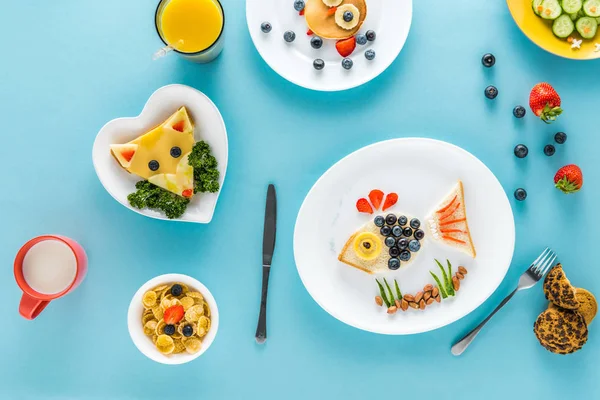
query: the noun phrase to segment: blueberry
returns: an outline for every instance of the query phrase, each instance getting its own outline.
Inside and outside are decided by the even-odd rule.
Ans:
[[[522,201],[526,199],[527,195],[527,194],[526,190],[522,188],[517,188],[514,193],[514,197],[519,201]]]
[[[175,332],[175,326],[171,324],[164,326],[164,334],[169,335],[169,336],[174,334]]]
[[[343,14],[343,18],[345,22],[351,22],[354,18],[354,16],[352,12],[350,11],[345,11]]]
[[[411,254],[409,251],[405,250],[401,252],[399,256],[400,260],[405,262],[411,259]]]
[[[398,239],[397,244],[397,246],[400,250],[404,250],[408,248],[408,240],[404,238],[400,238],[402,239]]]
[[[362,34],[357,34],[356,37],[356,43],[360,45],[364,45],[367,43],[367,39],[366,35]]]
[[[544,154],[547,156],[553,156],[555,153],[555,149],[554,145],[550,144],[549,144],[544,147]]]
[[[190,325],[185,325],[182,330],[182,332],[183,336],[188,337],[192,336],[193,334],[193,327]]]
[[[342,65],[344,69],[349,70],[351,69],[353,65],[353,61],[349,58],[344,58],[342,61]]]
[[[295,40],[296,36],[296,34],[292,31],[286,31],[283,36],[285,41],[289,43],[293,42]]]
[[[365,56],[367,60],[373,60],[375,57],[375,51],[371,49],[369,49],[365,52]]]
[[[317,70],[321,70],[325,67],[325,63],[324,60],[320,59],[315,59],[313,62],[313,67]]]
[[[420,240],[422,240],[424,238],[425,234],[423,230],[419,229],[417,229],[414,233],[414,235],[415,239]]]
[[[323,40],[321,38],[317,36],[313,36],[310,41],[311,46],[315,49],[319,49],[321,48],[323,44]]]
[[[302,0],[295,0],[294,3],[294,9],[297,11],[302,11],[305,7],[305,2]]]
[[[519,145],[515,146],[514,151],[515,156],[519,158],[525,158],[528,154],[528,147],[522,144],[517,144]]]
[[[390,235],[391,233],[391,227],[390,227],[386,225],[382,227],[381,226],[380,232],[382,236],[386,236],[386,237]]]
[[[176,297],[180,296],[182,294],[183,290],[182,286],[178,284],[174,284],[171,288],[171,295],[175,296]]]
[[[170,155],[174,158],[178,158],[181,156],[182,152],[180,147],[175,146],[170,149]]]
[[[412,218],[410,222],[410,226],[414,229],[418,229],[419,228],[421,224],[419,220],[416,218]]]
[[[557,132],[554,137],[556,143],[560,144],[564,144],[566,142],[567,138],[567,137],[566,133],[562,132]]]
[[[389,250],[389,255],[392,257],[398,257],[399,253],[400,255],[400,250],[396,247],[391,247]]]
[[[160,166],[158,161],[154,160],[151,160],[148,164],[148,168],[152,171],[156,171],[158,170]]]
[[[411,228],[407,227],[405,229],[404,227],[403,234],[404,236],[409,237],[413,234],[413,230]]]
[[[396,225],[392,229],[392,235],[395,237],[401,237],[403,232],[401,227]]]
[[[372,30],[368,30],[366,33],[367,40],[370,41],[375,41],[376,37],[376,33]]]
[[[513,108],[513,115],[517,118],[523,118],[526,114],[526,110],[523,106],[519,105]]]
[[[382,227],[385,223],[384,217],[382,216],[376,216],[374,220],[374,224],[379,227]]]
[[[411,252],[417,252],[420,250],[421,246],[420,242],[417,240],[411,240],[409,243],[408,247]]]
[[[386,223],[386,224],[390,225],[394,225],[396,223],[397,219],[397,217],[393,214],[388,214],[385,219]]]
[[[272,25],[268,22],[263,22],[261,25],[261,29],[263,33],[269,33],[272,29]]]
[[[397,270],[400,266],[400,260],[397,258],[390,258],[388,261],[388,268],[391,270]]]
[[[407,223],[408,222],[407,217],[402,215],[398,217],[398,224],[402,226],[405,226]]]
[[[483,55],[482,59],[482,63],[485,67],[489,68],[493,66],[494,65],[496,60],[494,55],[490,53],[487,53]]]
[[[385,245],[388,247],[392,247],[396,244],[396,240],[392,237],[386,237],[384,241]]]
[[[498,89],[494,86],[491,85],[487,87],[486,88],[484,92],[485,96],[489,99],[494,99],[497,97],[498,93]]]

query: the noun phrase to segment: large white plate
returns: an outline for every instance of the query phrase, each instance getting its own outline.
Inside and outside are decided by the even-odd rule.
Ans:
[[[412,18],[412,0],[367,0],[367,17],[360,31],[362,33],[370,29],[376,31],[377,39],[364,46],[359,45],[350,57],[354,63],[352,70],[344,70],[341,65],[342,57],[336,52],[334,40],[325,40],[322,49],[313,49],[310,44],[310,36],[306,35],[307,27],[305,19],[294,10],[294,0],[246,0],[247,22],[251,37],[258,51],[267,64],[277,73],[291,82],[306,88],[323,91],[339,91],[359,86],[373,79],[386,70],[396,58],[404,45],[409,32]],[[294,43],[288,43],[283,40],[283,33],[289,29],[297,33]],[[327,63],[323,70],[317,71],[312,67],[315,58],[322,58]],[[376,58],[371,61],[365,60],[364,51],[370,48],[376,51]],[[273,27],[271,32],[266,34],[261,31],[261,22],[269,21]]]
[[[436,329],[451,323],[470,313],[487,299],[503,280],[512,259],[515,237],[513,214],[507,197],[495,176],[481,161],[463,149],[441,141],[417,138],[407,138],[379,142],[356,151],[335,164],[317,181],[308,194],[298,214],[294,235],[294,253],[298,272],[309,293],[320,306],[337,319],[354,327],[381,334],[414,334]],[[434,257],[441,260],[450,259],[455,267],[463,264],[468,270],[468,274],[455,298],[436,303],[424,311],[411,310],[389,316],[384,307],[375,306],[374,298],[378,293],[375,277],[338,261],[337,256],[350,235],[372,216],[358,213],[355,208],[356,199],[366,197],[372,188],[398,193],[400,201],[388,212],[403,213],[423,218],[428,215],[456,183],[458,179],[463,181],[470,230],[478,253],[476,260],[458,252],[451,247],[436,243],[426,236],[424,245],[412,264],[384,274],[389,280],[398,279],[403,293],[415,293],[428,283],[434,283],[428,271],[437,272]]]
[[[110,144],[127,142],[155,127],[163,122],[182,105],[186,107],[195,125],[194,136],[196,141],[205,140],[211,147],[211,151],[217,160],[221,187],[224,182],[228,159],[228,141],[225,125],[221,115],[214,103],[200,91],[184,85],[175,84],[165,86],[155,91],[148,100],[139,116],[130,118],[118,118],[107,123],[99,132],[95,140],[92,153],[94,168],[102,184],[115,200],[131,210],[148,217],[167,220],[163,213],[149,209],[139,210],[130,206],[127,199],[127,195],[135,191],[135,184],[142,179],[122,169],[110,152]],[[209,223],[214,213],[220,191],[216,193],[197,194],[193,197],[184,214],[173,221],[181,221],[201,223]]]

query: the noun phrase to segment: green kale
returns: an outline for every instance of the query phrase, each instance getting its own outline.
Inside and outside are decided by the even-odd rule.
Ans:
[[[140,181],[135,184],[137,191],[128,195],[128,200],[131,206],[138,209],[142,209],[146,208],[156,210],[163,211],[168,218],[172,219],[181,217],[185,211],[190,200],[163,189],[147,181]]]
[[[216,158],[211,153],[210,147],[205,141],[199,141],[194,145],[191,153],[188,158],[188,164],[194,168],[194,193],[203,192],[215,193],[220,190],[219,179],[219,171],[216,169],[218,164]]]

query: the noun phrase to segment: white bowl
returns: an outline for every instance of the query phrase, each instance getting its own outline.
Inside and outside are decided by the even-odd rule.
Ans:
[[[181,106],[185,105],[195,124],[194,136],[196,141],[203,140],[209,144],[212,152],[218,162],[218,169],[220,173],[219,183],[222,189],[228,162],[228,142],[226,128],[222,117],[216,106],[207,96],[195,89],[184,85],[175,84],[162,87],[151,95],[139,116],[130,118],[118,118],[107,123],[99,132],[95,140],[92,153],[94,168],[102,184],[114,199],[126,207],[138,213],[152,218],[168,220],[161,212],[146,209],[139,210],[130,206],[127,200],[127,195],[135,191],[135,184],[143,179],[124,170],[113,157],[110,152],[110,144],[126,143],[162,123]],[[216,193],[198,194],[194,196],[183,215],[173,221],[183,221],[201,223],[209,223],[212,219],[220,191]]]
[[[213,342],[217,333],[219,325],[219,315],[216,302],[210,291],[201,283],[195,279],[186,275],[180,274],[165,274],[156,277],[148,281],[137,291],[133,297],[128,310],[128,328],[131,338],[138,349],[147,357],[159,363],[173,365],[186,363],[195,359],[207,351]],[[202,347],[197,353],[193,354],[183,353],[167,356],[160,353],[156,348],[150,337],[144,334],[141,319],[144,309],[142,302],[142,297],[145,292],[159,285],[173,282],[180,282],[200,292],[209,306],[211,311],[211,326],[209,331],[202,341]]]

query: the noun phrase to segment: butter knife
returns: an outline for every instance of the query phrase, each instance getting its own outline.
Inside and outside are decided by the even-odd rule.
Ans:
[[[277,204],[275,188],[273,184],[269,184],[267,192],[267,196],[265,213],[263,237],[263,246],[262,291],[259,316],[257,328],[255,336],[257,343],[261,344],[265,342],[267,338],[267,329],[266,325],[267,309],[267,299],[269,278],[273,254],[274,252],[276,237],[276,224]]]

